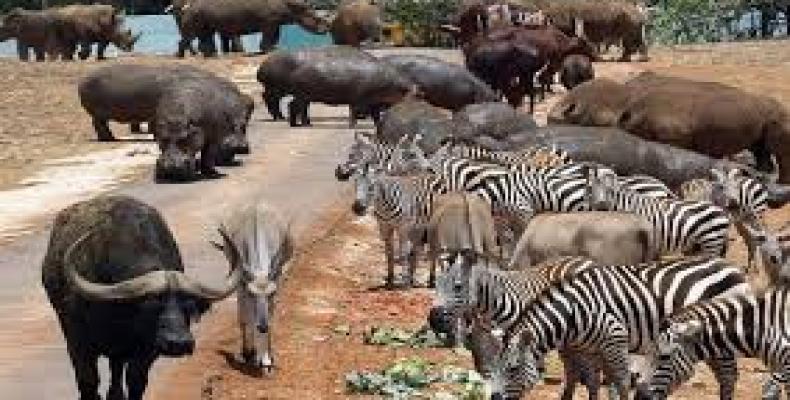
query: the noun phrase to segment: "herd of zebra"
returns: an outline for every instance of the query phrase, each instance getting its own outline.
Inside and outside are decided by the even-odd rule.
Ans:
[[[421,247],[436,245],[429,237],[438,200],[454,192],[485,200],[499,246],[496,252],[476,245],[431,249],[432,266],[440,265],[438,277],[432,267],[428,285],[436,288],[436,302],[428,317],[431,327],[471,350],[477,370],[485,377],[493,399],[518,399],[540,380],[545,353],[558,349],[565,368],[561,399],[571,399],[577,382],[587,387],[590,398],[597,398],[601,381],[608,385],[610,398],[625,398],[633,391],[638,399],[663,399],[690,377],[698,360],[709,364],[719,384],[721,399],[733,399],[738,357],[760,358],[773,372],[764,385],[762,398],[778,398],[790,374],[790,314],[785,312],[790,290],[787,279],[790,265],[790,229],[771,232],[765,228],[762,215],[768,207],[766,189],[761,182],[735,171],[711,170],[711,180],[686,181],[676,193],[656,178],[645,176],[620,176],[605,166],[587,162],[575,162],[558,149],[532,148],[515,152],[493,151],[467,144],[447,143],[429,156],[418,146],[419,137],[405,137],[397,143],[388,143],[370,134],[356,133],[347,158],[335,171],[338,180],[351,180],[355,188],[354,212],[362,216],[371,207],[384,242],[387,265],[387,287],[395,287],[394,265],[401,259],[409,264],[402,285],[412,287]],[[606,265],[574,249],[532,266],[507,261],[513,252],[513,240],[537,214],[590,212],[631,213],[643,217],[653,230],[650,240],[656,258],[628,265]],[[732,224],[743,237],[750,253],[746,270],[725,259]],[[758,252],[767,285],[758,286],[748,273]],[[485,229],[473,222],[468,209],[465,220],[449,229],[459,232]],[[619,252],[617,243],[606,251]]]

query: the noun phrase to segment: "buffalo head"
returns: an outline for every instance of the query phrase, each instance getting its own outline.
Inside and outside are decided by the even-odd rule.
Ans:
[[[207,310],[212,302],[223,299],[232,293],[240,283],[242,276],[240,269],[233,269],[223,284],[217,287],[208,286],[189,277],[179,270],[158,269],[117,283],[108,284],[92,282],[81,276],[77,269],[80,262],[79,257],[85,254],[81,249],[95,231],[90,231],[72,244],[64,254],[64,273],[73,291],[82,297],[95,302],[104,303],[125,304],[135,308],[135,336],[143,341],[147,339],[152,343],[157,354],[176,357],[191,354],[194,349],[194,338],[189,329],[191,323],[195,321]]]

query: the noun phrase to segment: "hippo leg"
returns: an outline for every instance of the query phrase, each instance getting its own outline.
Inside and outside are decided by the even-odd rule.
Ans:
[[[202,53],[204,57],[208,58],[216,56],[216,45],[213,34],[207,34],[199,36],[198,41],[198,50]]]
[[[305,101],[302,105],[301,109],[301,113],[302,125],[306,126],[310,126],[311,122],[309,117],[309,113],[310,103]]]
[[[126,400],[123,387],[123,372],[125,365],[125,360],[114,357],[109,361],[110,366],[111,376],[110,385],[107,394],[107,400]]]
[[[192,56],[196,55],[194,48],[192,46],[191,40],[183,37],[179,40],[178,47],[176,54],[176,57],[180,58],[184,58],[186,51],[189,50]]]
[[[73,342],[67,344],[68,353],[72,363],[75,374],[79,395],[79,400],[101,400],[101,396],[98,393],[99,384],[98,361],[98,355],[90,352],[82,348],[83,347]]]
[[[128,400],[142,400],[146,388],[148,383],[148,373],[152,365],[156,358],[153,354],[146,357],[144,356],[130,360],[126,373],[126,379],[128,395]]]
[[[142,132],[141,130],[141,126],[139,122],[133,122],[135,123],[131,123],[130,129],[132,133],[136,133],[138,134]]]
[[[216,143],[207,143],[201,151],[200,162],[201,177],[205,179],[215,179],[224,176],[220,172],[216,170],[215,165],[219,152],[219,145]]]
[[[244,52],[244,48],[240,36],[234,36],[231,38],[231,42],[230,51],[233,52],[238,53],[242,53]]]
[[[283,96],[282,92],[274,88],[267,87],[263,95],[263,101],[266,106],[267,110],[274,120],[281,120],[285,119],[280,109],[280,101]]]
[[[34,50],[35,58],[37,62],[41,62],[46,61],[46,52],[44,48],[40,47],[34,47],[33,50]]]
[[[300,120],[302,125],[310,125],[310,121],[308,115],[309,103],[306,99],[295,97],[288,105],[289,118],[290,126],[294,127],[299,125],[296,120]]]
[[[81,42],[80,45],[80,49],[78,55],[79,59],[82,60],[86,60],[90,57],[91,51],[91,43],[87,42]]]
[[[231,40],[229,36],[222,34],[220,34],[220,42],[221,50],[223,54],[228,54],[231,52],[230,45],[230,40]]]
[[[755,159],[756,164],[756,168],[760,171],[765,172],[773,172],[773,164],[771,158],[772,155],[770,150],[769,150],[764,137],[759,140],[751,145],[749,149],[752,153]]]
[[[29,47],[25,44],[20,41],[17,41],[17,50],[18,56],[21,61],[29,61]]]
[[[280,33],[280,27],[278,23],[264,26],[261,27],[261,39],[259,48],[261,53],[266,53],[272,50],[276,45],[278,41]]]
[[[109,43],[105,41],[100,41],[97,46],[97,60],[106,60],[105,52],[107,47],[108,47]]]
[[[93,124],[96,131],[98,140],[103,142],[110,141],[114,141],[116,140],[113,135],[109,127],[107,120],[94,117],[93,120]]]

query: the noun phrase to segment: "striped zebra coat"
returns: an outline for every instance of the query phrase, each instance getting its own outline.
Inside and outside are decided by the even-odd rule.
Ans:
[[[432,309],[429,318],[432,327],[435,331],[449,334],[457,343],[468,343],[478,372],[488,377],[496,364],[494,360],[501,345],[493,349],[486,344],[498,340],[489,334],[492,327],[509,329],[515,321],[519,310],[525,307],[552,283],[565,279],[595,266],[593,261],[579,257],[560,257],[521,271],[506,271],[470,264],[462,254],[455,256],[438,280],[437,289],[438,301]],[[586,361],[571,352],[563,352],[563,357],[566,361],[564,393],[573,393],[576,382],[582,382],[587,388],[591,398],[597,398],[599,386],[597,371],[593,371]],[[490,323],[483,327],[476,323],[481,315],[485,315]]]
[[[716,375],[720,388],[720,399],[732,399],[738,374],[737,367],[734,357],[758,358],[774,372],[773,380],[787,385],[790,371],[790,315],[786,312],[790,301],[790,288],[781,286],[770,288],[761,295],[747,295],[709,300],[697,303],[670,317],[666,322],[650,361],[651,368],[647,375],[647,386],[640,389],[640,398],[664,399],[675,389],[693,375],[695,364],[700,361],[713,362],[721,365]]]
[[[622,187],[610,175],[601,178],[591,175],[589,179],[589,201],[592,208],[599,210],[630,212],[643,216],[650,221],[654,228],[654,238],[657,242],[655,247],[661,253],[671,253],[692,254],[699,253],[715,256],[722,256],[726,253],[730,220],[727,213],[721,208],[709,202],[686,201],[650,198]]]
[[[407,288],[413,286],[417,263],[428,223],[430,219],[434,196],[447,192],[444,183],[440,177],[428,173],[419,175],[401,176],[392,176],[380,174],[355,174],[356,186],[356,199],[352,208],[358,215],[363,215],[371,202],[381,238],[384,243],[387,266],[386,288],[394,288],[394,275],[395,253],[394,243],[396,233],[398,238],[400,252],[406,256],[408,268],[404,284]],[[435,270],[431,268],[429,282],[435,281]]]
[[[536,382],[536,361],[551,349],[567,349],[600,357],[604,369],[619,393],[623,396],[630,380],[626,358],[629,352],[642,353],[648,351],[658,335],[661,321],[675,311],[703,299],[747,293],[749,287],[741,270],[718,258],[698,257],[688,259],[670,260],[636,266],[609,266],[593,268],[551,285],[527,306],[511,313],[517,319],[510,329],[506,329],[503,341],[506,345],[499,367],[495,368],[490,382],[504,399],[518,399],[524,390],[529,390]]]

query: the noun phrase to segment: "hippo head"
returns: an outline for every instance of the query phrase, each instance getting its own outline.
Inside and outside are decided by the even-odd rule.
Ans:
[[[115,33],[112,39],[113,44],[121,50],[125,52],[131,52],[136,42],[138,41],[142,34],[140,33],[134,35],[130,29],[123,31],[119,31]]]
[[[192,354],[195,345],[194,338],[190,330],[190,325],[209,309],[211,303],[225,298],[233,292],[240,284],[242,276],[240,269],[233,269],[220,287],[211,287],[197,281],[176,269],[155,269],[143,274],[120,282],[109,284],[90,281],[83,277],[78,270],[79,265],[83,263],[84,247],[92,245],[91,238],[95,231],[90,231],[71,245],[63,255],[64,273],[71,289],[78,295],[92,302],[113,304],[118,314],[134,316],[134,323],[130,336],[135,338],[135,346],[150,344],[158,355],[177,357]]]
[[[156,136],[161,153],[156,162],[155,173],[157,180],[184,181],[194,180],[196,176],[196,164],[194,156],[203,147],[205,137],[201,127],[195,122],[176,117],[162,118],[156,122]]]

